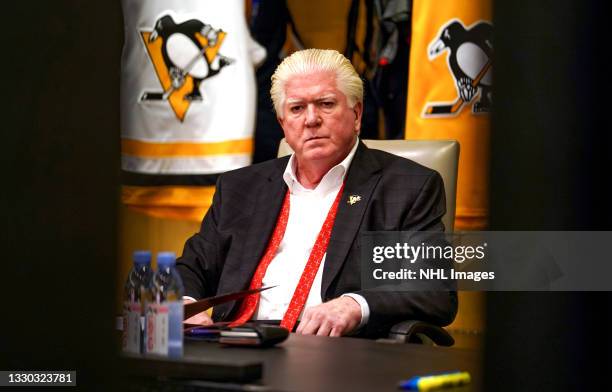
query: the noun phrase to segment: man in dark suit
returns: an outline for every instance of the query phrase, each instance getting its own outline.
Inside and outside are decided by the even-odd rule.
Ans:
[[[368,149],[358,138],[361,125],[363,85],[350,62],[336,51],[310,49],[297,52],[283,61],[273,76],[271,93],[277,115],[288,143],[295,152],[292,156],[269,161],[223,174],[219,178],[212,206],[202,222],[201,230],[187,241],[183,254],[177,264],[185,285],[187,301],[249,288],[273,285],[279,286],[243,301],[215,307],[212,319],[241,322],[251,319],[278,319],[286,328],[293,329],[300,315],[297,333],[337,336],[352,334],[367,336],[384,336],[392,324],[407,319],[418,319],[441,325],[449,324],[457,311],[456,292],[433,287],[431,291],[392,291],[365,289],[361,288],[359,234],[363,231],[387,231],[410,230],[444,231],[441,217],[445,214],[444,186],[438,173],[408,160],[381,151]],[[213,321],[203,313],[188,321],[206,324]]]

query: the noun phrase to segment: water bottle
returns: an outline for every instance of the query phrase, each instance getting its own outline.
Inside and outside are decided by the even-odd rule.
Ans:
[[[144,295],[150,284],[153,274],[151,267],[151,252],[147,251],[136,251],[133,255],[133,266],[128,275],[124,290],[123,319],[123,351],[136,354],[144,352]]]
[[[181,277],[175,267],[175,254],[171,252],[160,252],[157,257],[158,270],[151,282],[147,291],[146,320],[146,353],[174,357],[181,357],[183,353],[183,303],[182,299],[184,291]]]

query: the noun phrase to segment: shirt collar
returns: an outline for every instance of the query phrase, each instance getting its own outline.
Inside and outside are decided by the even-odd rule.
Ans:
[[[291,155],[285,170],[283,174],[283,178],[291,193],[313,193],[323,195],[332,190],[338,188],[343,181],[354,157],[359,143],[359,138],[357,137],[353,147],[344,160],[330,169],[323,177],[320,183],[313,189],[308,189],[302,186],[297,179],[295,172],[296,159],[294,154]]]

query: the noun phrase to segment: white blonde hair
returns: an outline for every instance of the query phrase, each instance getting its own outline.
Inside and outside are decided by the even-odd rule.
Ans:
[[[282,106],[285,100],[285,84],[292,77],[296,75],[301,75],[319,72],[335,72],[337,87],[347,98],[348,104],[352,108],[357,102],[363,102],[363,82],[348,59],[335,50],[327,49],[306,49],[294,53],[283,60],[281,64],[277,67],[271,79],[272,83],[270,92],[274,107],[278,116],[282,118]]]

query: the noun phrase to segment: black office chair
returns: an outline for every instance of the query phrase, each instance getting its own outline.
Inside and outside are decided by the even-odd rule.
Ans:
[[[446,201],[446,213],[442,220],[448,232],[452,232],[454,227],[458,163],[459,157],[459,142],[452,140],[362,140],[368,147],[385,151],[414,161],[439,172],[444,182]],[[443,346],[450,346],[454,344],[454,339],[445,329],[422,321],[414,320],[407,320],[394,325],[391,329],[387,340],[398,342],[411,343],[433,344]],[[293,153],[284,138],[279,145],[278,158]]]

